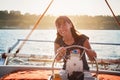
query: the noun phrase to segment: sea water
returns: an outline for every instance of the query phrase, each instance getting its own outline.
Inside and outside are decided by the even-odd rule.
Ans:
[[[31,43],[33,41],[29,42],[28,42],[24,44],[22,49],[21,49],[20,53],[37,54],[41,54],[39,55],[43,54],[52,55],[50,54],[54,55],[54,43],[53,43],[56,37],[56,30],[36,30],[30,35],[29,40],[40,40],[44,41],[42,43],[41,41],[39,45],[37,41],[36,41],[32,43],[32,46]],[[90,44],[91,42],[94,43],[115,43],[120,44],[120,30],[78,30],[82,33],[88,36],[89,38]],[[14,29],[16,30],[8,29],[1,29],[0,32],[0,54],[1,54],[8,51],[8,49],[14,45],[18,40],[19,39],[25,39],[28,34],[29,34],[31,30],[18,30]],[[92,49],[94,49],[96,51],[97,55],[98,58],[102,58],[109,59],[115,58],[119,59],[120,57],[120,45],[105,45],[95,44],[91,44]],[[16,51],[20,46],[21,45],[17,46]],[[20,44],[22,44],[21,42]]]

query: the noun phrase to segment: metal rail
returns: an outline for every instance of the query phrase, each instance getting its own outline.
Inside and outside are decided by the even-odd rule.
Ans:
[[[16,43],[11,47],[9,48],[8,53],[9,53],[21,42],[19,41],[24,41],[37,42],[45,42],[54,43],[54,41],[46,40],[34,40],[30,39],[32,40],[28,39],[30,40],[22,39],[18,39]],[[111,45],[120,46],[120,43],[109,43],[97,42],[90,42],[90,44],[97,45]]]

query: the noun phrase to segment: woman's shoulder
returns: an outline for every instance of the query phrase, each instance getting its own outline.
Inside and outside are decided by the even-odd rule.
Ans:
[[[77,38],[75,38],[76,43],[82,45],[83,45],[85,41],[89,39],[89,37],[84,34],[80,34],[80,36],[79,34]]]
[[[83,34],[79,34],[78,37],[80,39],[89,39],[89,37],[87,35]]]
[[[57,37],[54,42],[54,43],[61,44],[59,43],[63,42],[62,38]]]

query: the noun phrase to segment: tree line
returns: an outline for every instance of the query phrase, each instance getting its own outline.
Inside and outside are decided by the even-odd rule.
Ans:
[[[76,27],[76,28],[81,29],[90,29],[94,30],[92,29],[98,30],[96,29],[101,30],[120,30],[120,26],[118,26],[114,18],[114,17],[107,15],[108,16],[102,15],[96,16],[80,15],[71,15],[67,16],[70,17],[70,18]],[[9,13],[6,9],[5,11],[0,11],[0,29],[31,29],[35,24],[41,15],[41,14],[39,15],[27,13],[23,14],[22,15],[20,11],[15,11],[11,10]],[[54,23],[57,16],[49,15],[45,15],[40,22],[37,29],[53,29],[55,28],[55,24]],[[117,15],[117,18],[120,22],[120,15]]]

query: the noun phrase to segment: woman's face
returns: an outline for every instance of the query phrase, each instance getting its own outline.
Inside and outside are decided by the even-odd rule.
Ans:
[[[71,33],[71,27],[72,27],[70,23],[64,21],[64,22],[59,23],[56,27],[59,34],[64,37],[65,36],[66,36]]]

